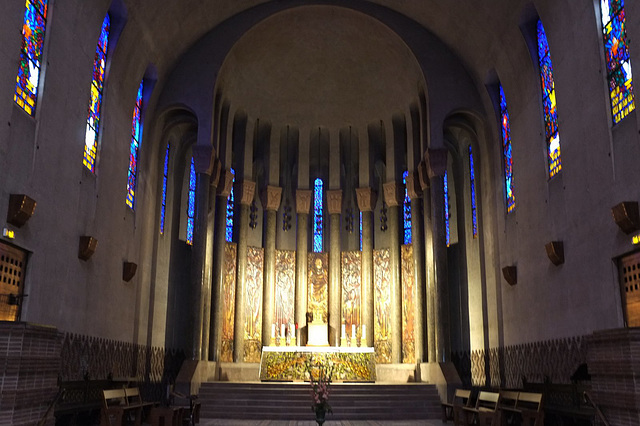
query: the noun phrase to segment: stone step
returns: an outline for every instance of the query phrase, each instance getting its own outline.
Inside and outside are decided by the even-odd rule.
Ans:
[[[199,395],[202,417],[213,419],[230,419],[299,420],[312,419],[310,385],[306,383],[253,382],[249,383],[209,382],[202,385]],[[355,384],[335,383],[330,386],[330,403],[335,413],[327,418],[333,420],[401,420],[432,419],[440,418],[440,400],[435,386],[424,384]]]

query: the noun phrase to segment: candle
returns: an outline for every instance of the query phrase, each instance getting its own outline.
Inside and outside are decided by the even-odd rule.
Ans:
[[[274,338],[275,338],[275,331],[276,327],[275,322],[273,325],[272,323],[271,337]]]
[[[345,337],[346,339],[346,325],[343,323],[341,327],[341,336]]]
[[[282,324],[281,325],[281,337],[285,337],[285,333],[286,327],[284,323]]]
[[[352,325],[352,340],[355,341],[356,337],[356,326],[354,325]]]
[[[293,337],[294,335],[294,324],[292,323],[290,324],[289,333],[290,337]]]
[[[366,338],[366,325],[364,324],[361,326],[362,338]]]

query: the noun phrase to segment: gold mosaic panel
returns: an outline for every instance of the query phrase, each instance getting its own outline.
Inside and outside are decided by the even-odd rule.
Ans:
[[[276,324],[276,330],[281,330],[282,323],[287,327],[294,322],[295,290],[295,251],[276,250],[275,255],[275,315],[274,320]]]
[[[328,312],[328,253],[315,253],[313,252],[308,254],[308,311],[313,313],[314,321],[321,321],[327,324]]]
[[[262,312],[263,269],[264,263],[264,249],[256,247],[248,247],[245,289],[245,325],[244,362],[260,362],[261,342]]]
[[[224,277],[221,297],[222,301],[222,333],[221,362],[233,362],[234,332],[235,298],[236,278],[237,250],[237,244],[230,242],[226,242],[224,249],[224,254],[223,275]]]
[[[352,336],[352,326],[360,327],[361,321],[361,251],[342,252],[342,324],[345,324],[345,332],[348,337]]]
[[[389,276],[390,274],[390,255],[388,249],[373,250],[374,282],[374,345],[377,363],[391,363],[390,321],[390,303],[391,297]]]
[[[415,278],[413,264],[413,249],[411,244],[401,246],[401,264],[402,296],[403,300],[402,307],[402,337],[403,363],[415,363],[415,314],[416,292]]]
[[[285,380],[300,381],[309,381],[309,376],[305,365],[309,361],[316,365],[331,362],[333,367],[332,381],[364,381],[368,382],[376,380],[375,358],[374,353],[317,352],[293,352],[265,351],[262,355],[260,374],[260,380],[268,380],[281,381]]]

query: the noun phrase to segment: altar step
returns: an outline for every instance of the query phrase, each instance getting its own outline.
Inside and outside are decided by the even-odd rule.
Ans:
[[[288,420],[308,420],[312,418],[310,388],[309,383],[278,383],[268,382],[245,383],[209,382],[201,385],[199,397],[201,404],[201,416],[206,419]],[[441,418],[441,406],[439,397],[435,386],[421,383],[398,384],[351,384],[335,383],[331,385],[329,401],[334,413],[328,415],[327,420],[424,420]]]

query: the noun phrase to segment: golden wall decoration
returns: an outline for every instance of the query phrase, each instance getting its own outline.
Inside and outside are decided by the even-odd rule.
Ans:
[[[390,256],[389,249],[373,250],[374,280],[374,345],[377,363],[391,363],[390,321],[390,303],[391,297],[389,276],[390,274]]]
[[[361,324],[361,251],[350,251],[342,253],[342,317],[341,321],[345,326],[345,332],[347,336],[352,336],[352,326],[359,328]]]
[[[224,249],[223,277],[224,276],[221,298],[222,306],[222,339],[220,359],[223,362],[233,362],[234,332],[235,298],[236,278],[237,244],[230,242],[226,242]]]
[[[244,362],[260,362],[260,357],[262,345],[261,331],[262,323],[262,303],[263,281],[264,253],[263,248],[253,247],[248,247],[245,289],[245,323]]]
[[[401,269],[402,291],[402,355],[403,363],[415,363],[415,314],[416,292],[415,277],[413,265],[413,248],[411,244],[401,245]]]
[[[275,257],[275,313],[274,320],[278,333],[281,329],[283,323],[287,328],[294,323],[295,287],[295,251],[276,250]]]
[[[308,311],[313,313],[313,320],[327,323],[328,313],[328,254],[312,252],[308,254]]]

